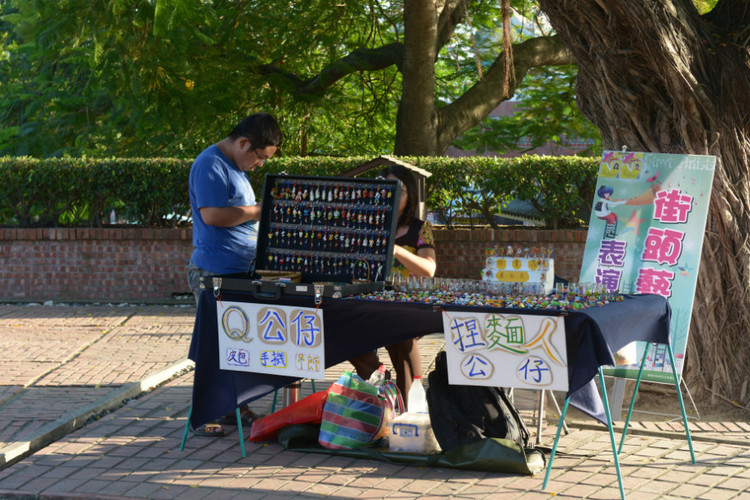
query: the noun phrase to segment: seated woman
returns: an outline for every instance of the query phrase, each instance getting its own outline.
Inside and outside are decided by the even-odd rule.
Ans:
[[[393,271],[400,273],[404,276],[434,277],[436,269],[436,257],[431,223],[417,218],[417,183],[411,171],[400,165],[392,165],[381,171],[380,175],[385,178],[398,180],[400,191],[398,219],[393,252]],[[418,339],[414,338],[386,346],[396,374],[396,382],[402,394],[404,401],[408,409],[408,393],[415,375],[421,376],[421,359],[417,343]],[[350,360],[359,376],[366,380],[381,364],[376,351],[374,351]]]

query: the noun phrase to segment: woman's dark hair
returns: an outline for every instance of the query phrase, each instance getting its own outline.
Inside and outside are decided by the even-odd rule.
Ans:
[[[389,175],[393,175],[402,182],[408,194],[407,203],[403,214],[399,217],[398,224],[400,226],[408,225],[417,217],[418,199],[418,190],[416,180],[411,170],[401,165],[390,165],[380,171],[379,175],[385,178]]]
[[[235,140],[241,137],[245,137],[249,139],[253,150],[258,149],[262,149],[269,146],[281,147],[283,138],[279,125],[272,115],[265,113],[254,113],[244,119],[237,124],[229,135],[231,139]]]

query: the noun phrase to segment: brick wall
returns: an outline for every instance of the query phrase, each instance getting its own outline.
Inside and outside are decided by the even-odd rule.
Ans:
[[[96,301],[111,302],[172,300],[174,294],[190,293],[186,282],[186,263],[192,251],[192,231],[188,229],[147,229],[135,228],[91,229],[0,229],[0,301],[46,301]]]
[[[578,281],[586,238],[586,230],[552,230],[523,228],[525,229],[475,230],[436,230],[434,234],[437,253],[438,275],[445,277],[480,279],[487,250],[499,245],[528,248],[553,249],[555,274],[569,281]]]
[[[186,282],[186,263],[192,251],[192,229],[152,229],[130,228],[82,229],[5,229],[0,229],[0,301],[47,301],[159,302],[190,294]],[[486,250],[498,244],[527,247],[553,248],[555,255],[555,273],[566,279],[576,281],[580,270],[586,235],[586,230],[503,229],[499,230],[435,230],[439,276],[479,279]]]

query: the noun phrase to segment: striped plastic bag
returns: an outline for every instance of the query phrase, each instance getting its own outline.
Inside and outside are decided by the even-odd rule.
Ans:
[[[371,442],[379,433],[384,424],[384,407],[377,388],[351,372],[345,371],[343,375],[331,386],[324,406],[318,442],[323,446],[330,449],[350,449],[363,446]]]
[[[384,404],[388,406],[392,419],[405,412],[405,405],[400,391],[395,382],[390,380],[378,387],[379,394]]]

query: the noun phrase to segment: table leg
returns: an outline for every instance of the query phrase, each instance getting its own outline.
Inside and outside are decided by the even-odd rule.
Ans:
[[[554,395],[554,393],[550,392],[550,398],[552,401],[556,409],[558,416],[561,416],[561,411],[556,399]],[[567,425],[563,419],[563,429],[566,435],[570,434],[569,433],[569,430]]]
[[[235,413],[237,424],[240,444],[242,457],[245,458],[246,456],[244,441],[243,431],[240,408],[239,407],[235,409]]]
[[[188,435],[190,423],[190,419],[192,414],[193,407],[192,403],[191,403],[188,414],[186,424],[184,430],[182,439],[180,447],[180,451],[183,451],[185,446],[187,437]]]
[[[543,428],[545,405],[545,390],[540,390],[538,396],[537,419],[537,429],[536,444],[539,445],[541,444],[541,440]]]
[[[564,421],[570,400],[570,397],[566,397],[560,417],[556,434],[549,460],[543,483],[542,489],[544,490],[547,486],[555,455],[561,431],[564,424]]]

